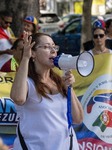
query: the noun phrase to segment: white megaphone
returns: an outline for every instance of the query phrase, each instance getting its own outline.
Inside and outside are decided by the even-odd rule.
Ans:
[[[94,60],[93,55],[89,52],[86,51],[77,56],[73,56],[68,54],[62,54],[54,58],[54,65],[60,69],[66,71],[68,71],[72,69],[77,69],[78,73],[82,76],[87,76],[91,74],[94,68]]]

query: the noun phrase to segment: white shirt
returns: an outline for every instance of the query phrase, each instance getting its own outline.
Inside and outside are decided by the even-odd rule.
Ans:
[[[13,45],[9,42],[10,41],[4,38],[3,38],[1,39],[0,40],[0,51],[5,51],[6,49],[10,49],[12,46]],[[0,70],[1,68],[6,62],[12,58],[12,55],[7,54],[4,54],[0,55]],[[10,37],[11,37],[10,33],[6,30],[4,30],[5,33]]]
[[[48,94],[51,99],[50,101],[49,99],[42,97],[42,99],[41,100],[37,94],[33,81],[30,79],[28,79],[28,97],[26,103],[22,106],[16,106],[18,115],[20,118],[20,129],[28,148],[28,150],[69,150],[69,144],[70,146],[69,139],[67,116],[66,114],[67,112],[67,99],[63,98],[61,94],[57,94],[53,95]],[[18,135],[14,143],[14,150],[22,150],[22,149],[19,142]],[[73,131],[74,136],[73,143],[73,150],[79,150],[75,132]]]

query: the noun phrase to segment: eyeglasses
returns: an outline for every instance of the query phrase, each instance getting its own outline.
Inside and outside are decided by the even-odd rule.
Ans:
[[[94,39],[101,38],[102,38],[106,35],[102,34],[94,34],[93,37]]]
[[[44,49],[52,50],[52,49],[56,51],[56,52],[59,51],[59,46],[57,45],[53,46],[47,45],[38,45],[36,48],[42,47]]]

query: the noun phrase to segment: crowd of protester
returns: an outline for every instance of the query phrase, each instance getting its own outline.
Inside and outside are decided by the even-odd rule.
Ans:
[[[20,80],[22,86],[23,82],[26,90],[25,97],[23,101],[18,105],[23,105],[25,102],[28,97],[29,99],[28,87],[26,86],[26,82],[27,82],[29,87],[34,89],[38,91],[40,97],[44,96],[48,99],[52,99],[52,97],[50,98],[49,94],[53,91],[56,95],[58,90],[59,91],[63,96],[66,96],[66,89],[62,83],[62,80],[50,70],[46,68],[47,72],[50,72],[49,76],[47,76],[49,80],[49,84],[43,82],[45,81],[43,74],[39,75],[39,73],[37,73],[38,78],[36,79],[35,80],[35,75],[38,71],[42,72],[42,69],[38,70],[38,66],[43,67],[45,70],[45,64],[41,62],[41,61],[46,59],[47,55],[47,51],[43,52],[42,54],[43,58],[38,58],[36,55],[35,49],[39,49],[43,47],[44,46],[39,43],[44,43],[44,41],[53,43],[52,48],[48,45],[44,45],[45,50],[46,49],[48,48],[52,51],[54,49],[53,53],[55,54],[57,49],[50,36],[49,36],[45,34],[37,34],[38,32],[38,23],[37,19],[33,16],[26,16],[23,20],[23,30],[19,37],[15,37],[13,32],[11,28],[10,27],[13,20],[12,14],[10,12],[6,11],[1,11],[0,14],[0,71],[3,72],[16,72],[18,69],[21,62],[22,60],[22,63],[19,72],[16,77],[17,79],[15,82],[12,92],[12,96],[14,99],[16,104],[19,104],[16,100],[17,93],[16,92],[15,89],[19,87],[19,92],[19,96],[21,95],[21,85],[20,87],[17,85],[21,84],[17,82],[19,78],[20,79],[19,74],[23,74],[21,72],[21,68],[24,67],[23,69],[28,70],[28,68],[28,67],[24,66],[24,62],[26,61],[26,65],[28,60],[24,59],[25,61],[23,62],[22,56],[24,56],[24,58],[30,59],[31,69],[28,76],[33,76],[34,80],[35,81],[33,81],[29,79],[27,81],[27,77],[25,74],[25,70],[23,75],[23,77],[22,75],[23,80]],[[97,55],[103,53],[112,53],[111,48],[106,45],[106,41],[107,39],[112,40],[112,19],[108,19],[105,23],[104,20],[94,20],[92,31],[92,37],[93,37],[89,51],[92,55]],[[77,111],[73,113],[75,113],[75,122],[77,123],[82,121],[83,112],[80,104],[75,95],[75,104],[73,101],[74,107]],[[72,78],[72,82],[71,79],[66,85],[71,83],[71,85],[74,81],[73,77],[72,76],[70,71],[67,75],[67,80]],[[7,150],[7,146],[1,141],[0,148],[4,146],[5,147],[1,150]],[[29,58],[32,56],[31,55],[30,48],[33,48],[33,54],[34,58],[32,59]],[[25,38],[27,32],[27,36],[32,36],[32,38],[32,39],[31,39]],[[24,46],[28,48],[25,50],[29,53],[24,52]],[[35,70],[31,70],[34,66],[35,63],[36,67]],[[56,82],[60,80],[61,87],[58,86],[60,85]],[[33,45],[30,43],[33,38],[34,42]],[[75,108],[76,106],[80,109],[80,113],[76,108]],[[27,103],[25,107],[26,110],[28,104]],[[75,146],[77,145],[77,141],[75,141]],[[35,47],[35,43],[37,43],[37,47]],[[59,141],[58,138],[59,138],[57,135],[57,141]],[[38,55],[40,55],[40,53],[38,50]],[[41,87],[42,88],[44,92],[41,91]],[[80,120],[78,122],[78,118],[79,116]],[[42,77],[44,80],[41,81]],[[52,88],[55,86],[55,89]],[[18,143],[15,144],[18,146]],[[76,115],[77,113],[77,117],[76,119]],[[41,128],[41,124],[39,127]],[[14,93],[16,93],[16,96],[15,95]]]
[[[15,37],[10,27],[13,20],[11,12],[6,11],[2,11],[0,14],[0,26],[1,24],[0,33],[0,45],[3,45],[0,49],[0,54],[1,58],[0,61],[2,61],[0,68],[0,72],[17,72],[12,87],[11,93],[11,97],[15,104],[17,111],[18,116],[19,114],[18,107],[25,113],[26,109],[26,118],[22,119],[23,117],[19,115],[19,120],[18,131],[17,137],[14,143],[13,149],[15,150],[24,148],[23,142],[26,143],[25,150],[29,149],[42,149],[51,150],[55,147],[58,147],[55,149],[68,149],[72,147],[74,149],[79,150],[78,145],[77,139],[74,131],[71,125],[70,134],[69,136],[68,122],[67,115],[66,116],[67,110],[66,106],[67,102],[67,87],[71,85],[71,99],[73,108],[71,112],[73,117],[73,122],[77,124],[81,123],[83,119],[83,111],[82,106],[80,102],[76,96],[72,86],[75,80],[73,75],[71,71],[68,71],[63,78],[56,74],[52,69],[54,65],[53,62],[53,57],[56,57],[59,47],[55,45],[52,39],[49,35],[42,33],[38,33],[38,26],[37,28],[38,23],[37,19],[33,16],[26,16],[23,20],[23,30],[19,37]],[[1,145],[0,149],[6,150],[7,146],[1,138]],[[33,93],[35,91],[33,101],[31,100],[29,101],[30,92]],[[52,140],[49,135],[49,130],[53,134],[54,132],[55,136]],[[44,108],[46,104],[40,103],[44,106],[39,105],[40,97],[42,102],[48,103],[47,107]],[[49,119],[46,120],[46,115],[51,118],[51,123],[48,128]],[[27,138],[23,138],[22,142],[19,138],[25,133]],[[27,104],[31,106],[35,111],[30,110],[27,106]],[[22,129],[24,125],[26,131]],[[54,126],[57,126],[57,130],[55,130]],[[27,115],[27,111],[30,114],[30,115]],[[29,129],[32,125],[32,130]],[[51,108],[51,101],[53,102]],[[17,96],[19,99],[16,101]],[[29,87],[33,85],[33,88]],[[43,140],[44,137],[47,140]],[[28,89],[32,89],[32,92],[30,90]],[[22,106],[24,106],[24,111]],[[29,119],[32,118],[32,121]],[[41,124],[38,123],[41,121]],[[22,121],[23,125],[21,126]],[[21,86],[19,87],[19,83]],[[63,132],[63,134],[59,133]],[[49,145],[49,141],[51,144]],[[26,83],[28,86],[27,88]],[[30,118],[31,113],[32,115]],[[43,109],[40,108],[43,107]]]
[[[24,38],[24,33],[27,32],[29,36],[37,32],[38,32],[38,22],[36,18],[37,17],[31,16],[27,16],[24,18],[23,19],[23,24],[21,25],[22,31],[22,32],[17,38],[14,34],[13,30],[11,29],[11,25],[13,21],[13,14],[9,11],[5,10],[1,10],[3,11],[0,11],[0,72],[16,72],[19,66],[21,59],[22,59]],[[0,140],[0,150],[7,150],[9,149],[7,145],[5,143],[1,137]]]

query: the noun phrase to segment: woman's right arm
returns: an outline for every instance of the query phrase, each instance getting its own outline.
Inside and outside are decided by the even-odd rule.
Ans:
[[[22,59],[18,70],[15,77],[14,82],[12,86],[11,92],[10,95],[11,99],[17,104],[19,105],[23,105],[24,104],[26,100],[27,94],[28,89],[27,84],[28,68],[29,60],[31,56],[31,49],[34,44],[33,42],[31,45],[31,36],[28,40],[28,34],[26,33],[24,41],[24,50]]]
[[[21,61],[20,65],[15,77],[14,82],[12,86],[11,92],[10,95],[11,99],[17,104],[20,105],[24,104],[26,100],[27,90],[28,90],[27,86],[27,82],[28,66],[29,61],[28,59],[23,57]]]

